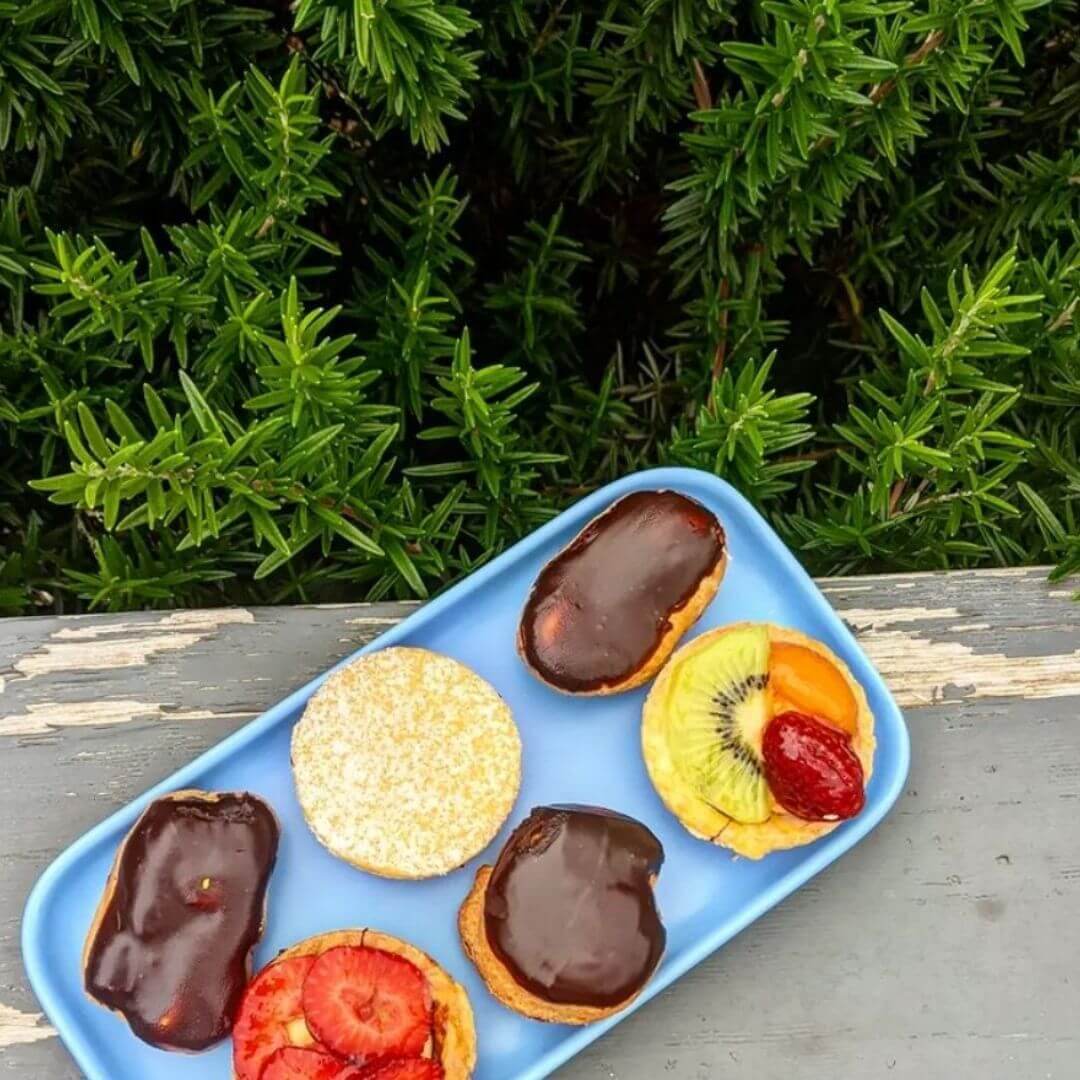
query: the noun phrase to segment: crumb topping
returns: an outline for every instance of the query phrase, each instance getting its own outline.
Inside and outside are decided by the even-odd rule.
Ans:
[[[298,799],[312,831],[330,851],[356,866],[389,876],[416,878],[443,874],[460,866],[490,842],[510,812],[520,784],[521,742],[509,708],[490,684],[454,659],[419,648],[393,647],[363,657],[332,675],[310,700],[292,735],[292,763]]]

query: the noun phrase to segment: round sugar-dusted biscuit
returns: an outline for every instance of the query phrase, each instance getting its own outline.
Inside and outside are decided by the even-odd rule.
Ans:
[[[459,867],[489,844],[510,812],[520,787],[521,741],[509,707],[491,685],[467,667],[450,657],[414,647],[393,647],[364,656],[333,674],[310,700],[292,735],[292,766],[299,803],[315,836],[334,854],[359,868],[387,877],[415,879],[441,875]]]

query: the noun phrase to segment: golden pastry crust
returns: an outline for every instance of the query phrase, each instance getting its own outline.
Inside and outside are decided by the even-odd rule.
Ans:
[[[729,849],[747,858],[758,859],[772,852],[807,844],[831,832],[841,823],[806,821],[786,812],[774,801],[772,815],[767,821],[754,824],[735,821],[696,795],[682,778],[672,761],[662,720],[663,703],[674,664],[707,646],[719,635],[753,624],[744,622],[723,627],[703,634],[683,647],[661,674],[651,689],[644,705],[641,736],[643,756],[651,781],[666,806],[693,835]],[[766,623],[771,643],[784,643],[802,646],[828,659],[841,674],[854,696],[857,707],[856,730],[852,738],[852,747],[862,765],[865,785],[871,778],[876,744],[873,715],[865,692],[843,661],[827,646],[797,630]]]
[[[152,800],[136,820],[118,847],[100,900],[93,916],[82,950],[81,965],[85,983],[85,973],[92,946],[101,928],[102,921],[115,892],[119,869],[128,841],[137,830],[148,808],[158,802],[189,800],[201,801],[211,804],[218,802],[226,795],[245,794],[233,791],[227,792],[213,792],[196,789],[181,789]],[[265,928],[269,894],[269,886],[264,893],[262,918],[259,925],[258,940],[262,937]],[[152,1044],[171,1053],[198,1053],[183,1047],[174,1047],[162,1042]],[[245,957],[245,968],[248,982],[252,975],[255,944]],[[117,1015],[127,1023],[127,1018],[120,1010],[109,1009],[87,992],[84,984],[84,994],[95,1004]],[[273,809],[265,800],[260,798],[277,825],[279,837],[281,832],[280,821]]]
[[[492,872],[492,866],[483,866],[478,869],[472,888],[459,909],[458,928],[463,946],[493,996],[511,1010],[535,1020],[581,1026],[597,1021],[624,1009],[639,995],[639,991],[616,1006],[598,1007],[549,1002],[533,994],[518,983],[491,948],[486,934],[484,912],[486,888]]]
[[[516,645],[518,654],[525,666],[535,678],[558,692],[574,697],[603,696],[625,692],[649,682],[662,668],[683,635],[700,617],[717,592],[727,569],[728,557],[726,547],[711,574],[702,580],[686,604],[668,615],[669,627],[646,662],[628,678],[585,691],[568,690],[550,681],[529,662],[523,639],[523,631],[520,620]]]
[[[312,697],[293,731],[291,757],[296,793],[306,820],[318,840],[334,854],[358,868],[386,877],[414,879],[442,875],[459,867],[489,844],[511,811],[521,783],[521,741],[509,707],[490,684],[457,660],[423,649],[396,646],[367,655],[334,673]]]
[[[472,1010],[466,991],[430,956],[411,944],[391,935],[367,928],[329,932],[309,938],[280,952],[271,963],[302,956],[317,956],[333,948],[366,946],[398,955],[415,965],[425,976],[431,991],[433,1004],[433,1034],[430,1055],[443,1066],[446,1080],[469,1080],[475,1067],[477,1054],[476,1034]]]

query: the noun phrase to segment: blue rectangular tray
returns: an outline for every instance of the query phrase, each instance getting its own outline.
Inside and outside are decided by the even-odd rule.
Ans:
[[[81,948],[118,844],[150,799],[178,788],[243,789],[262,795],[276,809],[283,827],[279,859],[270,884],[268,922],[255,959],[259,967],[284,947],[321,931],[367,925],[407,938],[434,956],[468,989],[475,1013],[480,1047],[475,1080],[540,1080],[651,998],[859,841],[883,818],[900,793],[909,766],[909,741],[903,719],[883,681],[817,587],[764,520],[734,488],[711,475],[689,469],[662,469],[630,475],[589,496],[359,651],[403,643],[422,646],[454,656],[487,678],[507,698],[519,726],[524,748],[522,790],[509,820],[493,844],[467,866],[443,878],[416,883],[371,877],[333,858],[310,835],[295,798],[289,766],[290,729],[325,675],[314,680],[79,839],[46,870],[30,895],[23,922],[23,956],[32,987],[64,1042],[90,1080],[228,1080],[231,1042],[197,1056],[164,1053],[136,1040],[122,1020],[88,1001],[81,986]],[[730,564],[717,596],[688,636],[735,620],[767,620],[798,628],[827,643],[846,660],[868,694],[876,720],[877,752],[865,810],[821,841],[756,862],[735,859],[727,852],[691,837],[665,809],[648,780],[640,754],[639,719],[646,688],[605,698],[571,699],[553,692],[527,673],[515,653],[515,629],[526,594],[541,567],[595,515],[623,493],[656,488],[674,488],[703,502],[719,516],[728,535]],[[654,829],[667,851],[657,896],[668,933],[668,949],[658,972],[632,1007],[601,1023],[578,1029],[534,1022],[506,1010],[490,996],[463,953],[456,932],[456,912],[480,863],[491,862],[512,828],[537,804],[594,803],[630,814]]]

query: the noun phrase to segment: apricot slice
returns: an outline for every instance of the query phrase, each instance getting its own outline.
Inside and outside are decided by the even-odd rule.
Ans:
[[[770,650],[769,681],[773,696],[773,714],[777,715],[789,709],[813,715],[852,735],[857,731],[857,701],[840,671],[824,656],[805,646],[785,643],[773,643]]]

